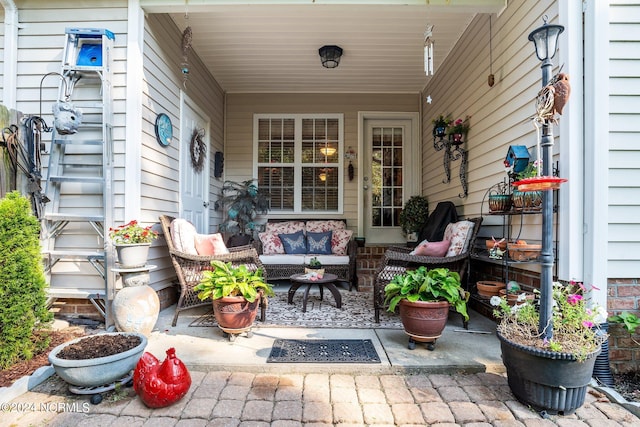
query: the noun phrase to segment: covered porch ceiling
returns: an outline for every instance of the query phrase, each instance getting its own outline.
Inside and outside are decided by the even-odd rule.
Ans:
[[[238,1],[202,0],[140,0],[145,13],[168,13],[182,32],[189,25],[193,32],[192,47],[226,93],[419,93],[430,78],[425,75],[423,58],[425,31],[431,24],[435,47],[434,68],[436,72],[477,13],[500,13],[506,5],[506,0],[415,0],[395,1],[289,0],[271,1],[249,0]],[[323,68],[317,49],[324,45],[339,45],[344,51],[339,67],[332,69]]]

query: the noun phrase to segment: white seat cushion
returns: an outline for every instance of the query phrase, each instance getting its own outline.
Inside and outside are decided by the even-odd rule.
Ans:
[[[261,262],[266,265],[276,265],[280,264],[289,265],[305,265],[305,255],[303,254],[298,255],[292,254],[273,254],[271,255],[260,255],[259,257]]]
[[[349,265],[349,256],[333,255],[305,255],[305,263],[309,265],[310,259],[316,257],[320,261],[323,266],[328,265]]]

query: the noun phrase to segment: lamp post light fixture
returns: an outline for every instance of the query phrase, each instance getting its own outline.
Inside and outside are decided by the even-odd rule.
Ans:
[[[553,251],[553,190],[543,191],[542,214],[542,236],[540,292],[540,316],[538,330],[542,337],[551,340],[553,335],[552,315],[553,299],[552,293],[553,289],[553,266],[554,262]],[[559,34],[564,31],[564,27],[560,25],[548,24],[546,14],[543,18],[544,24],[530,33],[528,39],[534,42],[537,56],[542,63],[542,87],[546,86],[551,78],[552,64],[551,60],[555,55],[557,48]],[[553,131],[548,119],[543,119],[540,145],[542,153],[542,175],[551,177],[552,171],[551,165],[552,161]]]
[[[343,49],[338,46],[332,45],[326,45],[319,48],[319,54],[321,59],[322,65],[326,68],[334,68],[338,67],[341,57],[343,53]]]

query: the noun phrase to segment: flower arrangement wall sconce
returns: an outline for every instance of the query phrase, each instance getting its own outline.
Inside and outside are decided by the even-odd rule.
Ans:
[[[466,139],[470,126],[469,122],[470,116],[466,116],[464,120],[460,119],[453,121],[449,115],[445,116],[441,114],[437,118],[432,121],[434,126],[433,130],[434,144],[434,149],[437,151],[445,150],[443,158],[443,162],[445,173],[445,178],[442,183],[449,183],[451,179],[451,162],[461,159],[459,175],[463,191],[458,197],[465,198],[468,194],[468,185],[466,177],[467,161],[467,151],[462,147]]]

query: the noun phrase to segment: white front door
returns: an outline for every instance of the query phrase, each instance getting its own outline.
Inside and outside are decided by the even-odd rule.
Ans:
[[[412,170],[414,152],[413,145],[414,134],[412,121],[403,119],[367,119],[364,123],[363,154],[364,152],[363,201],[364,231],[367,243],[379,244],[402,243],[406,241],[398,224],[399,215],[405,201],[409,199],[414,194],[416,175],[420,174],[420,170]]]
[[[199,233],[207,233],[208,229],[209,208],[209,143],[210,121],[206,114],[188,97],[181,92],[180,161],[180,196],[181,216],[194,224]],[[194,151],[194,144],[198,143],[194,140],[194,135],[199,132],[199,138],[207,149],[202,152]],[[194,166],[194,159],[198,160],[198,156],[204,156],[202,169],[198,171]]]

